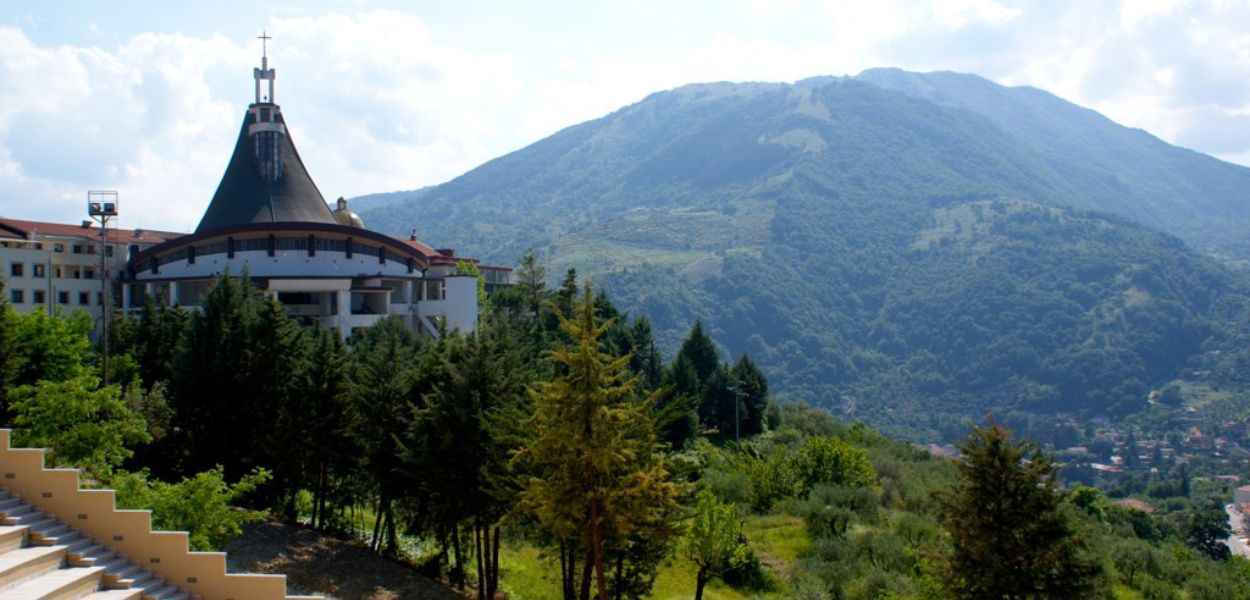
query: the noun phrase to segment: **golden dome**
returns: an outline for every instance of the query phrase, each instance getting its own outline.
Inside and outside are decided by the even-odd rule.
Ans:
[[[332,212],[335,219],[340,225],[364,229],[364,223],[358,214],[348,209],[346,198],[340,197],[337,201],[337,208]]]

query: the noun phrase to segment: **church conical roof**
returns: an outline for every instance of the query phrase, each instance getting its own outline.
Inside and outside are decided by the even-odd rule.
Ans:
[[[286,128],[281,109],[274,101],[274,86],[276,71],[269,66],[266,52],[262,57],[262,67],[253,71],[255,83],[255,102],[249,105],[229,163],[209,206],[197,228],[196,233],[249,224],[299,222],[335,224],[336,220],[304,166]],[[267,94],[262,95],[262,83],[267,84]],[[262,40],[270,39],[262,34]]]
[[[196,230],[199,233],[216,229],[253,223],[276,222],[312,222],[334,224],[336,220],[302,162],[290,136],[284,131],[263,142],[255,138],[272,132],[249,132],[255,111],[249,110],[242,126],[230,161],[210,204]],[[258,149],[265,143],[271,143],[276,148],[277,169],[269,168],[258,155]]]

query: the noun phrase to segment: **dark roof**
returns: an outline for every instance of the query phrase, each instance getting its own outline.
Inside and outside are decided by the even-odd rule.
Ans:
[[[249,117],[245,114],[233,154],[216,192],[195,233],[252,223],[303,222],[335,224],[336,220],[304,166],[288,132],[280,136],[279,153],[282,163],[282,177],[272,184],[267,183],[262,176],[254,158],[251,139],[248,133]]]
[[[154,246],[141,250],[138,254],[131,257],[131,265],[139,265],[151,258],[208,240],[216,240],[235,235],[295,233],[320,233],[335,234],[353,238],[362,243],[382,244],[399,254],[414,257],[423,269],[431,263],[431,256],[422,251],[420,247],[406,240],[384,235],[370,230],[339,225],[338,223],[290,222],[275,223],[260,222],[241,224],[173,238]]]

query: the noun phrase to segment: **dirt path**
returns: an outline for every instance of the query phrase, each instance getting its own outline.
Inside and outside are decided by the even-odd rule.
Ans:
[[[246,526],[244,535],[227,546],[229,570],[262,573],[282,573],[288,575],[288,594],[321,594],[332,600],[464,600],[460,596],[435,582],[418,574],[408,567],[372,553],[360,544],[321,535],[311,530],[279,523],[268,522]]]

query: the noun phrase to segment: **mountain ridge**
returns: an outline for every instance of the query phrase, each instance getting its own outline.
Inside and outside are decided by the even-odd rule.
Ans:
[[[1135,208],[1143,170],[1170,171],[1149,166],[1118,172],[1105,156],[1119,148],[1149,153],[1153,143],[1119,127],[1109,139],[1073,140],[1071,127],[1049,127],[1037,109],[1071,110],[1027,91],[1041,108],[1012,107],[990,116],[974,109],[987,92],[960,88],[958,78],[912,74],[884,85],[858,79],[863,75],[786,83],[698,83],[651,95],[602,118],[580,123],[429,190],[419,199],[364,211],[370,225],[401,234],[422,215],[423,236],[494,262],[511,263],[529,246],[546,258],[554,279],[571,266],[605,284],[623,308],[650,316],[669,355],[687,323],[701,317],[727,353],[751,352],[782,392],[830,407],[850,405],[875,424],[928,435],[953,429],[952,422],[984,410],[1121,414],[1140,409],[1151,386],[1175,377],[1234,311],[1218,308],[1243,298],[1244,276],[1186,248],[1177,238],[1132,223],[1156,216],[1168,189],[1186,189],[1218,160],[1207,158],[1184,178],[1157,182],[1140,214],[1113,214]],[[1250,180],[1250,170],[1231,166],[1234,177],[1221,179],[1209,196],[1188,202],[1240,211],[1225,194],[1228,181]],[[911,76],[931,85],[946,103],[899,91]],[[1169,145],[1154,161],[1170,161],[1172,171],[1193,168]],[[914,414],[918,397],[935,401],[943,419]],[[898,73],[869,73],[867,79],[898,77]],[[1158,343],[1176,352],[1160,358]]]

